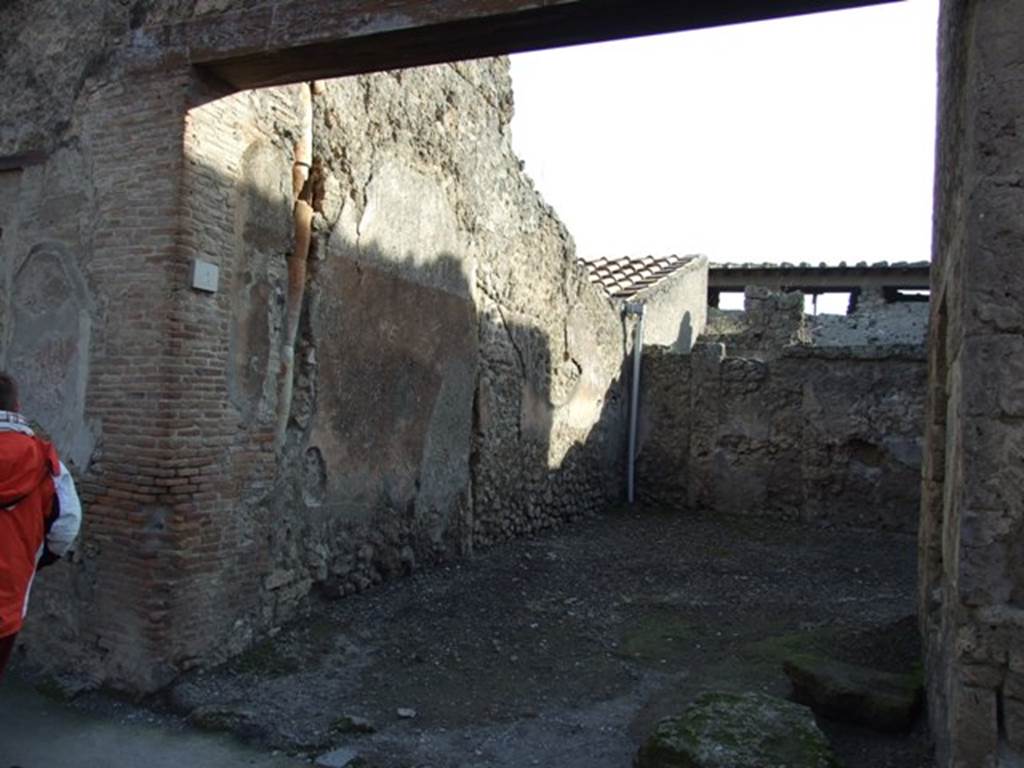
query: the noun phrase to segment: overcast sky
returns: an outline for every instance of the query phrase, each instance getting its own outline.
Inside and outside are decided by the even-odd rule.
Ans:
[[[553,205],[576,239],[578,254],[586,257],[705,252],[713,261],[920,261],[930,257],[935,110],[937,0],[909,0],[891,5],[518,55],[511,60],[517,113],[512,125],[514,145],[545,199]]]

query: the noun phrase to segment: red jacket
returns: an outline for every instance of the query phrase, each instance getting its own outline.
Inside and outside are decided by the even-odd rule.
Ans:
[[[55,488],[52,478],[61,472],[57,454],[50,444],[36,437],[16,432],[0,432],[0,637],[6,637],[21,630],[30,587],[44,543],[48,518],[52,513]]]

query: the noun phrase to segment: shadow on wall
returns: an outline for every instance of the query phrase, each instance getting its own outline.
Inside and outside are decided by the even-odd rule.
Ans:
[[[614,496],[621,462],[621,398],[616,388],[599,394],[592,420],[567,449],[564,416],[588,397],[582,375],[559,400],[553,391],[554,368],[549,341],[541,329],[510,320],[505,312],[478,315],[466,276],[466,260],[444,253],[427,260],[409,255],[398,261],[372,244],[350,244],[331,236],[318,242],[307,286],[287,443],[274,486],[242,493],[241,515],[254,521],[257,534],[249,547],[242,531],[223,548],[240,563],[260,563],[254,578],[231,586],[223,604],[260,612],[249,625],[254,635],[291,616],[313,585],[328,596],[344,596],[426,565],[469,554],[477,547],[596,513]],[[251,327],[264,313],[259,303],[242,303],[237,328]],[[233,361],[272,356],[274,338],[269,346]],[[274,421],[244,423],[243,430],[258,433]]]
[[[676,350],[687,352],[692,349],[695,342],[693,325],[690,311],[685,311],[681,320],[678,334],[671,347]]]
[[[262,567],[261,610],[275,622],[288,618],[313,584],[330,597],[346,595],[428,564],[470,554],[478,547],[596,513],[614,496],[621,460],[620,398],[617,388],[601,393],[590,422],[566,447],[565,415],[588,397],[581,375],[559,399],[553,389],[555,363],[544,331],[510,319],[508,311],[478,314],[466,277],[466,260],[446,253],[426,260],[409,255],[397,261],[374,245],[341,243],[335,237],[317,251],[307,290],[287,446],[276,485],[267,493],[242,500],[253,509],[268,537],[259,557]]]
[[[183,337],[166,330],[176,373],[142,396],[168,416],[191,424],[166,445],[179,446],[168,466],[188,465],[198,446],[217,452],[194,470],[189,501],[182,501],[180,486],[136,496],[118,521],[88,515],[88,501],[122,469],[102,460],[102,448],[80,467],[87,520],[73,565],[48,570],[40,580],[23,640],[34,661],[58,660],[96,681],[133,689],[161,687],[185,669],[237,653],[270,628],[295,615],[314,585],[327,595],[346,595],[437,561],[470,554],[474,548],[595,513],[619,492],[626,408],[621,391],[622,348],[613,350],[621,369],[607,379],[568,349],[553,360],[549,334],[499,302],[480,310],[472,254],[394,255],[371,241],[351,242],[334,222],[318,215],[304,294],[286,441],[280,453],[274,451],[287,290],[286,258],[292,240],[291,203],[280,189],[219,177],[216,169],[198,168],[195,183],[234,189],[220,227],[201,230],[200,252],[220,266],[220,290],[209,294],[178,286],[170,287],[172,315],[203,331]],[[94,348],[112,331],[98,310],[91,343]],[[87,281],[95,292],[110,290],[100,282]]]
[[[796,519],[823,524],[879,527],[910,532],[916,530],[921,466],[921,429],[927,376],[921,346],[853,347],[818,347],[796,344],[755,357],[731,356],[721,343],[697,343],[691,355],[679,355],[666,348],[645,349],[642,384],[641,441],[638,470],[641,497],[646,503],[717,514]]]

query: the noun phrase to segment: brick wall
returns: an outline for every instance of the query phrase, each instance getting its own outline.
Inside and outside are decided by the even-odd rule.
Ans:
[[[196,83],[193,104],[184,122],[185,169],[181,201],[181,251],[174,278],[175,287],[167,335],[176,361],[167,382],[173,406],[174,457],[169,460],[179,500],[175,507],[173,552],[177,576],[172,653],[178,663],[198,656],[206,660],[238,651],[250,640],[251,626],[235,624],[255,608],[268,565],[264,526],[274,524],[241,502],[267,493],[277,476],[273,418],[245,419],[237,398],[231,397],[230,382],[235,323],[237,284],[248,265],[248,244],[241,229],[247,206],[278,194],[268,205],[282,218],[290,216],[290,201],[279,193],[281,185],[291,183],[291,149],[281,136],[297,127],[296,86],[255,93],[225,94],[207,91]],[[262,189],[245,172],[245,153],[255,146],[264,146],[281,173],[275,185]],[[189,288],[189,265],[195,258],[214,264],[220,269],[218,292],[211,294]],[[290,228],[279,228],[276,256],[282,263],[291,246]],[[272,377],[277,371],[264,370],[264,377]]]
[[[109,676],[117,682],[146,686],[159,674],[153,661],[166,659],[165,640],[169,609],[174,598],[175,567],[166,557],[192,488],[168,461],[179,446],[178,423],[167,386],[178,372],[169,333],[174,281],[180,272],[178,233],[182,170],[182,132],[188,73],[146,73],[101,87],[89,94],[82,140],[90,163],[94,193],[92,251],[85,267],[98,304],[86,408],[87,416],[102,425],[101,440],[81,481],[81,493],[88,515],[81,548],[90,561],[84,575],[90,600],[79,608],[82,640],[99,649]]]

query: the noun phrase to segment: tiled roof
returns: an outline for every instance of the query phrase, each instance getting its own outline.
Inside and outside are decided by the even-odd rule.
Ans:
[[[592,261],[578,260],[579,263],[587,269],[591,283],[599,285],[610,297],[622,299],[628,298],[668,277],[693,260],[695,256],[683,256],[671,255],[662,257],[649,256],[641,258],[624,257],[611,259],[603,258]]]

